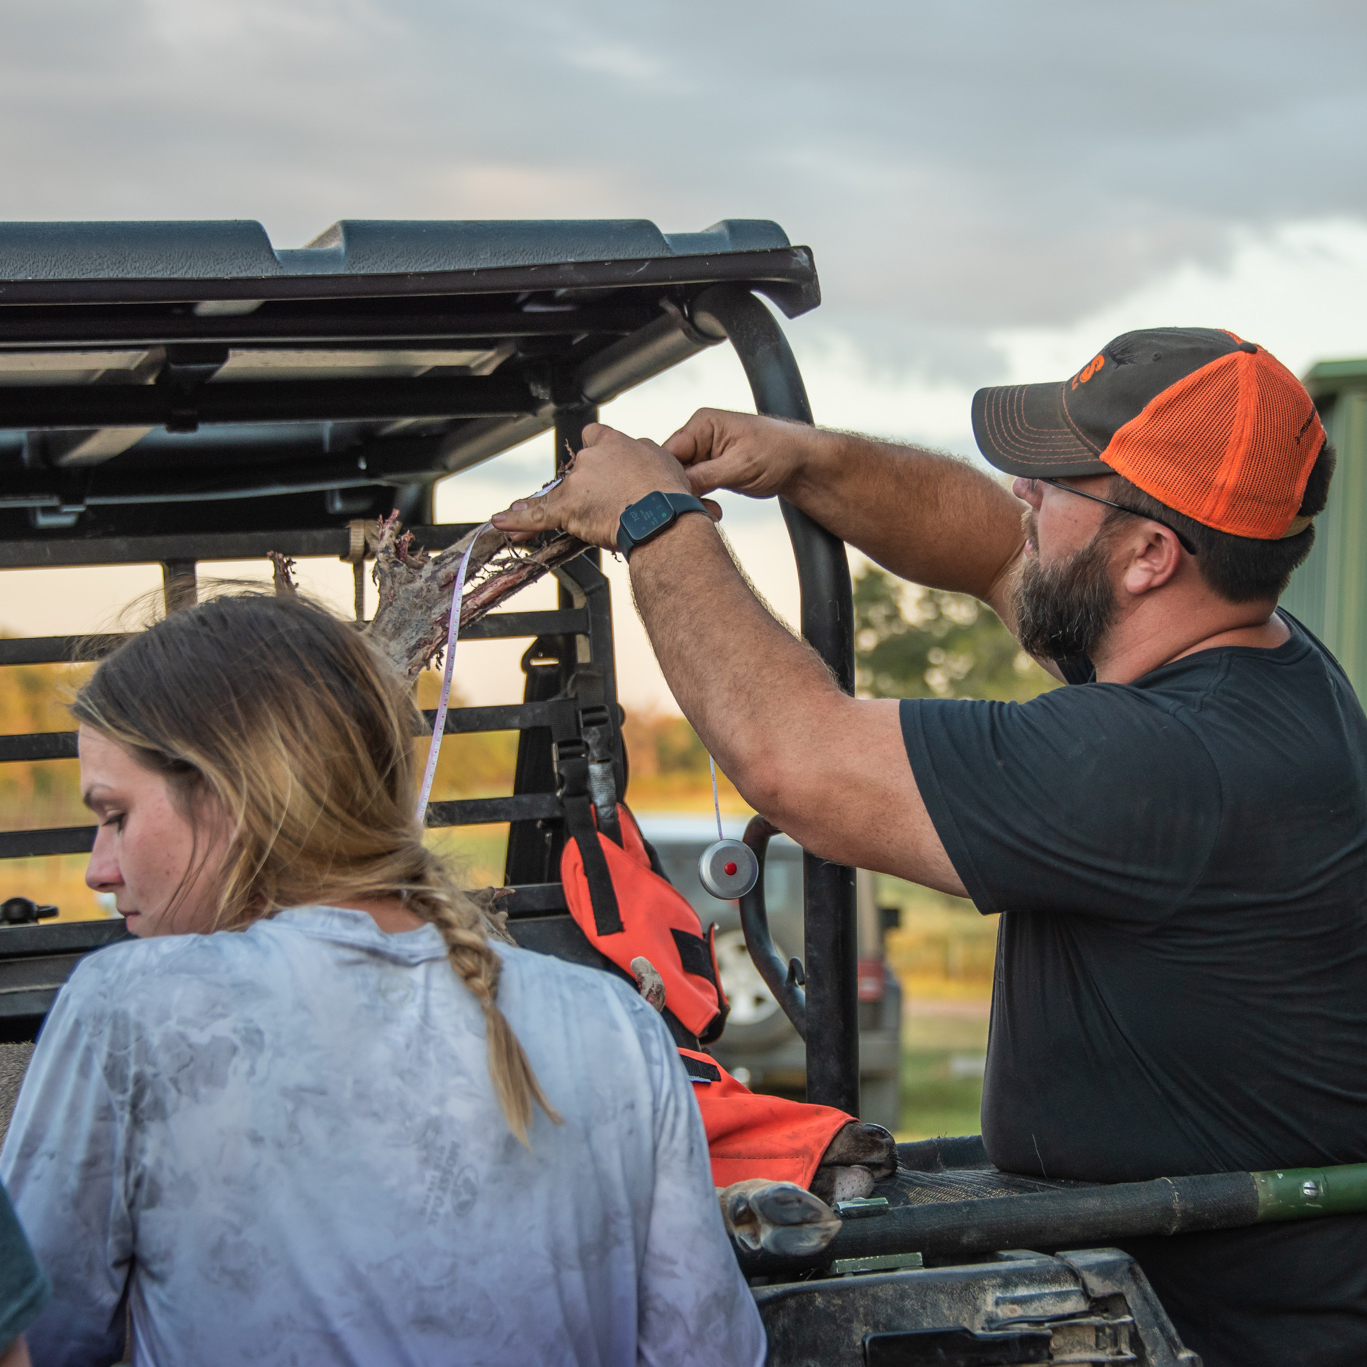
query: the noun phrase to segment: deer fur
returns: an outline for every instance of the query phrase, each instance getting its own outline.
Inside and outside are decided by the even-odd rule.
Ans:
[[[586,550],[588,544],[562,533],[544,533],[529,542],[513,545],[503,533],[489,526],[475,529],[435,556],[415,545],[412,533],[403,530],[397,512],[365,529],[367,548],[376,556],[372,576],[378,590],[378,604],[373,618],[363,629],[406,679],[413,680],[442,652],[447,638],[454,585],[465,549],[472,546],[459,623],[465,629],[517,592]],[[271,551],[275,593],[286,597],[297,593],[293,559]]]
[[[467,548],[471,548],[460,618],[463,629],[527,585],[586,550],[586,543],[565,534],[546,534],[515,547],[502,532],[487,526],[475,530],[435,556],[414,546],[411,532],[403,532],[396,513],[378,524],[373,542],[376,559],[374,574],[380,600],[366,633],[406,677],[413,679],[443,650],[448,632],[453,588],[460,562]]]

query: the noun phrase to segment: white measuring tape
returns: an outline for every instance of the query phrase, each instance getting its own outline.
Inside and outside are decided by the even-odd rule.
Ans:
[[[476,530],[462,556],[453,587],[452,602],[446,643],[443,678],[424,777],[417,806],[419,827],[424,825],[447,716],[453,676],[454,657],[459,637],[462,600],[471,553],[481,536],[493,527],[492,522],[486,522]],[[532,497],[542,496],[557,486],[563,477],[557,477],[540,488]]]

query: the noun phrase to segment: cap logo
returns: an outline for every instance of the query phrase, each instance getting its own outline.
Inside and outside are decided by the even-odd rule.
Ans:
[[[1086,367],[1073,377],[1070,388],[1075,391],[1079,384],[1086,384],[1105,363],[1104,355],[1098,354]]]

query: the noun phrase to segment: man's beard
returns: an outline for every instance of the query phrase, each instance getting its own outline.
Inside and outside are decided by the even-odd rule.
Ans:
[[[1117,602],[1109,577],[1109,538],[1104,527],[1087,546],[1065,561],[1045,567],[1037,556],[1027,559],[1013,596],[1019,642],[1027,653],[1043,659],[1059,660],[1092,656],[1116,617]]]

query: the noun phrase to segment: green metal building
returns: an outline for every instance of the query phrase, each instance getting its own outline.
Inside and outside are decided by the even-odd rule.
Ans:
[[[1297,570],[1281,603],[1327,645],[1344,667],[1360,698],[1367,702],[1367,360],[1320,362],[1304,379],[1317,404],[1329,439],[1336,448],[1338,461],[1327,507],[1318,519],[1315,546],[1304,564]]]

